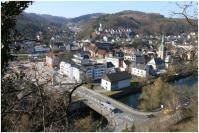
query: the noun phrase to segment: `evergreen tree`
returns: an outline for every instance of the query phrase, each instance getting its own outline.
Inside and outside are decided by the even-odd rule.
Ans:
[[[12,57],[9,52],[10,52],[9,46],[8,45],[12,42],[14,41],[15,37],[15,30],[14,30],[16,23],[16,17],[24,11],[32,2],[28,1],[9,1],[4,2],[1,2],[1,36],[2,34],[1,40],[2,38],[1,45],[1,75],[3,76],[5,71],[8,64],[8,62],[11,58]]]

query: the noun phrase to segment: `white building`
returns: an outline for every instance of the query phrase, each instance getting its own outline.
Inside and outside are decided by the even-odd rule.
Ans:
[[[106,43],[108,40],[109,39],[105,36],[104,35],[103,39]]]
[[[110,62],[116,67],[114,68],[119,68],[120,66],[120,59],[115,57],[107,57],[106,60],[106,62]]]
[[[49,52],[50,50],[50,48],[45,45],[38,45],[40,46],[36,46],[33,48],[33,52],[36,54],[45,54]]]
[[[132,66],[131,70],[131,74],[139,77],[146,77],[147,73],[145,67],[145,65],[141,64],[137,64],[133,66]]]
[[[124,71],[125,72],[119,72],[106,74],[102,79],[101,82],[101,86],[105,89],[109,91],[114,90],[118,90],[123,88],[128,87],[130,86],[131,76],[128,72]]]
[[[106,65],[106,73],[112,72],[115,71],[115,67],[111,62],[107,62]]]
[[[50,67],[52,68],[58,66],[59,64],[59,57],[57,53],[55,53],[49,52],[46,56],[46,64]]]
[[[66,76],[70,75],[73,75],[73,69],[70,63],[62,61],[61,63],[60,61],[60,73],[63,75],[68,75]]]
[[[90,62],[89,55],[85,53],[80,53],[73,55],[72,61],[76,62],[75,63],[83,65],[91,63]]]
[[[95,64],[79,65],[78,65],[73,62],[63,62],[63,60],[60,64],[60,73],[63,75],[67,75],[69,78],[74,79],[79,83],[80,83],[86,80],[90,80],[92,81],[101,79],[104,74],[106,73],[106,64],[99,64],[101,63]]]
[[[134,61],[133,60],[133,56],[131,55],[124,55],[124,60]]]
[[[137,64],[144,64],[145,62],[145,55],[135,54],[133,54],[132,57],[132,61],[136,63]]]
[[[73,71],[72,75],[70,75],[68,76],[72,78],[70,79],[74,79],[78,82],[76,83],[82,83],[85,79],[85,75],[84,71],[83,71],[76,66],[72,67],[72,73]]]
[[[151,65],[152,66],[154,70],[159,71],[157,70],[165,69],[165,61],[160,58],[152,58],[147,64],[147,65]]]
[[[101,79],[106,72],[106,64],[97,63],[99,64],[94,64],[82,66],[83,68],[84,66],[84,70],[87,77],[91,79],[89,80],[93,80],[91,81],[96,80],[97,80]]]

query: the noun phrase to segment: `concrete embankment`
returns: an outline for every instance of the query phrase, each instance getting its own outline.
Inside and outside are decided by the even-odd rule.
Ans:
[[[141,93],[142,89],[142,87],[138,87],[134,88],[130,88],[122,90],[118,93],[110,95],[111,98],[118,98],[129,95],[130,94]]]

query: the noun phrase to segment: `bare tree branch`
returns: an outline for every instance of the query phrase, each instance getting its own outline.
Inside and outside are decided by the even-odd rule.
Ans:
[[[197,11],[192,11],[195,13],[193,15],[189,14],[188,11],[190,9],[195,5],[195,3],[191,1],[192,2],[186,3],[185,3],[182,5],[178,3],[175,4],[180,8],[178,9],[182,9],[181,10],[180,12],[172,12],[172,14],[177,15],[179,15],[185,18],[186,20],[191,26],[195,27],[199,26],[197,25],[197,21],[196,20],[198,20],[197,16]],[[194,22],[193,18],[194,20],[196,17],[197,19],[196,18],[195,22]]]

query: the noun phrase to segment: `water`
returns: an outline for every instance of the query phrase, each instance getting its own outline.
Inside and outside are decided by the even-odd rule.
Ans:
[[[140,93],[135,93],[137,94],[134,94],[126,96],[124,96],[124,97],[117,99],[123,103],[127,104],[127,105],[132,107],[133,108],[137,109],[139,104],[139,101]]]
[[[178,89],[187,90],[197,89],[198,87],[198,77],[196,74],[195,76],[191,76],[177,81],[175,81],[171,83],[170,84],[178,88]],[[139,99],[140,93],[135,93],[137,94],[133,94],[126,96],[122,97],[118,99],[116,100],[118,100],[129,106],[130,106],[135,109],[138,109],[139,101]]]
[[[170,84],[178,88],[179,89],[183,90],[188,89],[197,89],[198,87],[198,76],[196,75],[192,76],[176,81],[175,81],[171,83]]]

